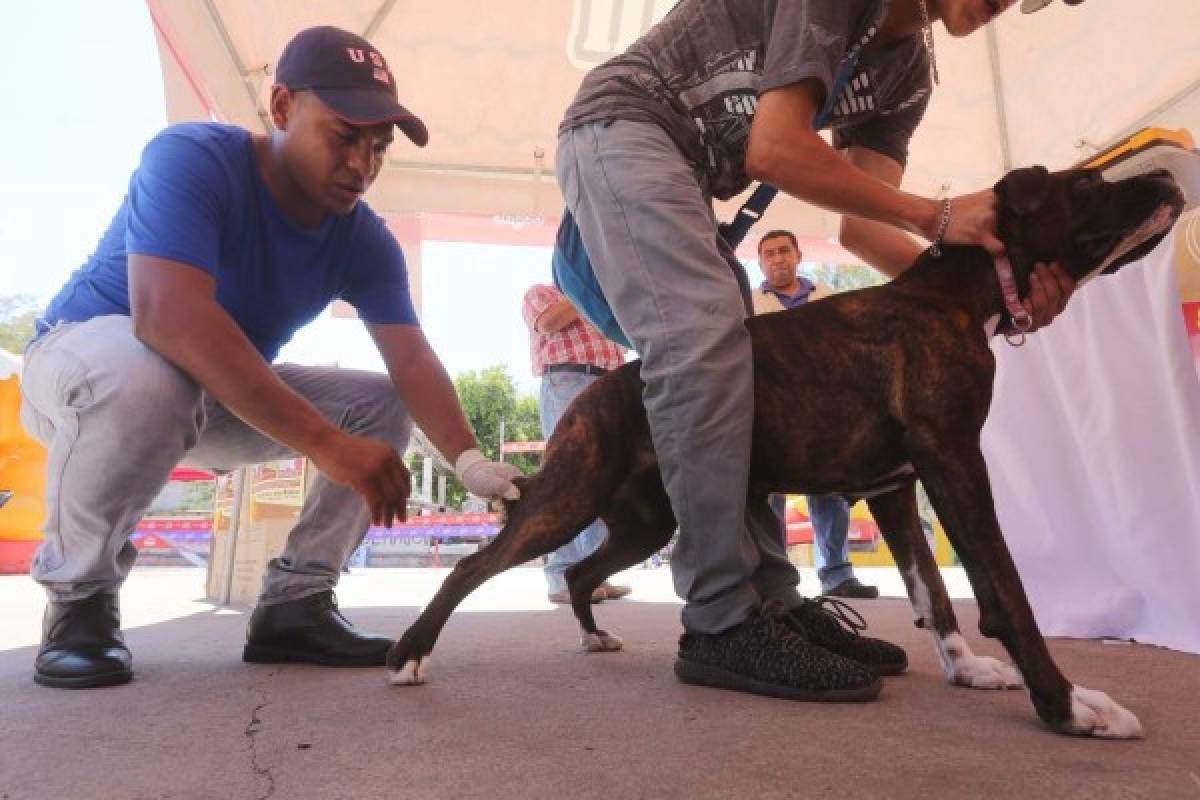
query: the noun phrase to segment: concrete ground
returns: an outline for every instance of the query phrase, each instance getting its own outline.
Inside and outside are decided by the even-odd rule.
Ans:
[[[517,568],[478,590],[449,622],[435,655],[430,685],[391,689],[380,669],[248,666],[238,660],[246,615],[201,602],[203,572],[194,568],[136,569],[121,596],[137,678],[127,686],[91,691],[49,690],[30,681],[43,596],[27,577],[0,577],[0,800],[32,798],[491,798],[934,798],[1200,798],[1200,658],[1146,646],[1057,639],[1049,646],[1066,674],[1085,686],[1105,690],[1140,716],[1147,738],[1136,742],[1112,742],[1056,736],[1038,725],[1024,691],[976,691],[945,686],[925,634],[914,628],[894,570],[858,570],[895,597],[856,603],[876,634],[904,644],[913,663],[909,674],[888,680],[880,700],[860,705],[800,704],[680,685],[671,675],[679,612],[666,569],[628,571],[619,578],[635,587],[632,598],[599,606],[600,624],[625,638],[626,652],[587,656],[580,653],[570,610],[548,606],[539,571]],[[362,628],[398,635],[437,588],[446,570],[368,570],[346,577],[339,592],[343,608]],[[999,647],[976,634],[973,602],[957,601],[964,632],[977,651],[1000,656]],[[947,580],[957,597],[969,594],[959,571],[947,570]],[[816,586],[810,570],[804,588]]]

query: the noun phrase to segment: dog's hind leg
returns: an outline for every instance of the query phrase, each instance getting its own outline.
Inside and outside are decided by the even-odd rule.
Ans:
[[[562,490],[562,473],[557,473],[552,480],[541,474],[527,480],[519,479],[522,495],[520,500],[508,505],[508,519],[496,538],[480,551],[459,561],[419,617],[390,649],[387,658],[390,682],[396,685],[412,685],[424,683],[428,678],[430,654],[438,636],[452,612],[465,597],[490,578],[511,567],[552,551],[565,544],[597,516],[596,505]]]
[[[954,685],[991,689],[1018,688],[1023,685],[1020,674],[1009,665],[991,657],[974,655],[962,635],[939,569],[922,531],[917,510],[915,484],[910,484],[894,491],[868,498],[868,505],[880,528],[902,576],[916,616],[915,624],[931,633],[947,681]]]
[[[666,545],[674,531],[676,522],[658,470],[651,466],[642,470],[629,478],[618,490],[606,514],[602,517],[609,531],[607,538],[596,551],[567,570],[566,577],[571,594],[573,611],[581,626],[581,645],[586,652],[619,651],[623,646],[619,637],[597,627],[590,600],[592,591],[615,572],[641,562]]]
[[[1000,639],[1029,687],[1031,699],[1040,718],[1056,731],[1110,738],[1140,738],[1142,729],[1136,717],[1103,693],[1072,685],[1058,669],[1040,632],[998,522],[977,430],[970,436],[946,437],[916,434],[910,429],[908,449],[952,544],[961,558],[981,610],[980,629],[984,635]]]

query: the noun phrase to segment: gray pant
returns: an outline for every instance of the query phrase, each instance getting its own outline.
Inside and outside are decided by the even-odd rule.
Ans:
[[[61,325],[46,334],[28,350],[22,378],[22,422],[29,432],[49,447],[45,541],[35,556],[31,574],[55,600],[68,601],[119,588],[133,564],[137,553],[129,540],[137,523],[179,463],[224,471],[249,463],[295,457],[299,454],[253,429],[211,398],[195,381],[135,338],[129,317],[107,316]],[[357,493],[317,475],[282,555],[270,562],[259,603],[281,603],[334,587],[345,562],[361,541],[369,525],[369,511]],[[334,368],[280,365],[273,367],[277,375],[342,430],[390,443],[403,453],[412,424],[387,375]]]
[[[720,238],[710,200],[697,175],[665,132],[653,124],[618,121],[583,125],[560,136],[556,172],[567,206],[575,217],[598,280],[620,324],[642,357],[645,405],[667,491],[681,530],[671,563],[676,592],[684,599],[683,626],[695,632],[717,633],[744,620],[763,600],[776,600],[789,607],[799,604],[798,576],[779,538],[779,522],[763,497],[748,505],[746,495],[754,409],[751,345],[744,321],[749,312],[747,278],[733,251]]]

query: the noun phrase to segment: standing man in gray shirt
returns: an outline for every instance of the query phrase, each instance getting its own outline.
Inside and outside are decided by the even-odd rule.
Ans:
[[[841,242],[865,260],[893,277],[908,267],[922,250],[909,233],[933,242],[980,245],[997,254],[1004,250],[995,233],[995,197],[991,189],[941,202],[899,191],[910,139],[928,104],[936,68],[930,25],[940,20],[952,36],[970,35],[1013,4],[1011,0],[684,0],[624,53],[589,73],[560,125],[557,161],[558,180],[607,301],[643,360],[644,400],[666,487],[682,531],[671,563],[676,590],[686,601],[676,672],[681,681],[797,699],[856,700],[874,698],[895,647],[843,629],[816,603],[799,597],[796,572],[779,541],[777,521],[766,503],[747,504],[746,493],[753,413],[753,377],[747,317],[749,292],[744,270],[718,231],[711,200],[732,198],[756,179],[843,216]],[[1037,326],[1056,316],[1073,287],[1057,265],[1040,265],[1032,283],[1031,310]],[[833,147],[815,133],[820,126],[834,129]]]

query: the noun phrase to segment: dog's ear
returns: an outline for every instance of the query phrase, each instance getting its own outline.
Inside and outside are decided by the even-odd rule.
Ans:
[[[1018,216],[1023,216],[1034,213],[1040,209],[1045,199],[1050,177],[1049,171],[1044,166],[1032,166],[1011,171],[994,186],[1001,207]]]

